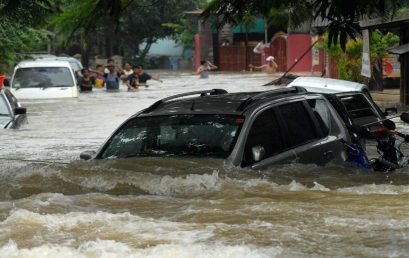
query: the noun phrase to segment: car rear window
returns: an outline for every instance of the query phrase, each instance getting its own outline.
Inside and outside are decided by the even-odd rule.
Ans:
[[[356,95],[340,96],[341,103],[343,103],[349,115],[354,123],[358,125],[364,125],[362,124],[373,122],[378,120],[379,116],[372,106],[370,104],[366,98],[361,94],[354,94]]]
[[[174,116],[167,116],[136,118],[125,124],[108,142],[100,157],[104,159],[115,158],[122,158],[142,156],[194,156],[205,157],[226,158],[230,154],[235,142],[242,124],[242,118],[235,116],[205,115],[196,116],[194,115],[176,115]]]
[[[74,82],[71,73],[70,69],[65,67],[37,67],[33,68],[21,68],[17,69],[14,78],[12,88],[36,88],[59,87],[70,87],[74,86]]]

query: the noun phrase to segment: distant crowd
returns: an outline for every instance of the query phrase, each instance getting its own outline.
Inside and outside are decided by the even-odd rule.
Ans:
[[[109,91],[118,91],[120,87],[121,83],[125,85],[129,91],[135,91],[141,86],[148,87],[147,81],[152,79],[160,82],[164,82],[157,77],[152,76],[145,72],[142,65],[131,65],[126,62],[122,70],[112,59],[108,59],[106,66],[101,65],[97,65],[95,70],[87,68],[83,68],[80,73],[77,74],[78,82],[79,87],[82,92],[90,92],[94,88],[101,88],[105,87]]]

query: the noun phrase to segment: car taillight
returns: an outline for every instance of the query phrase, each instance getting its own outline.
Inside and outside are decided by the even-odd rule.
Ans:
[[[236,118],[236,124],[239,124],[240,125],[244,123],[245,119],[243,117],[240,117]]]
[[[387,136],[387,135],[389,131],[385,126],[381,125],[377,125],[367,128],[366,134],[367,132],[367,137],[374,139],[378,139]]]
[[[4,83],[5,75],[1,74],[0,75],[0,91],[4,85]]]

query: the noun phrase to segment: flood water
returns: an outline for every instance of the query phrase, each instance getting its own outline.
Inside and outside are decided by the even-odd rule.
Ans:
[[[219,160],[187,159],[158,159],[146,158],[117,161],[79,161],[79,153],[85,150],[96,150],[120,123],[133,114],[159,99],[173,94],[202,89],[223,88],[232,92],[272,89],[260,86],[272,78],[262,74],[212,74],[209,80],[199,80],[195,74],[166,72],[162,74],[163,84],[152,82],[148,88],[133,92],[108,93],[104,91],[82,94],[76,100],[53,100],[21,101],[28,109],[29,124],[16,131],[0,131],[0,257],[224,257],[407,257],[409,250],[409,170],[403,170],[387,175],[358,169],[352,166],[328,165],[324,167],[294,164],[276,167],[270,171],[250,171],[225,166]]]

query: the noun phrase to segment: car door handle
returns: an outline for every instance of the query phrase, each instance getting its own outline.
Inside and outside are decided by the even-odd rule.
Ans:
[[[333,155],[333,151],[332,150],[328,150],[323,153],[324,157],[328,157]]]
[[[64,88],[60,88],[60,90],[67,90],[69,88],[65,87]]]

